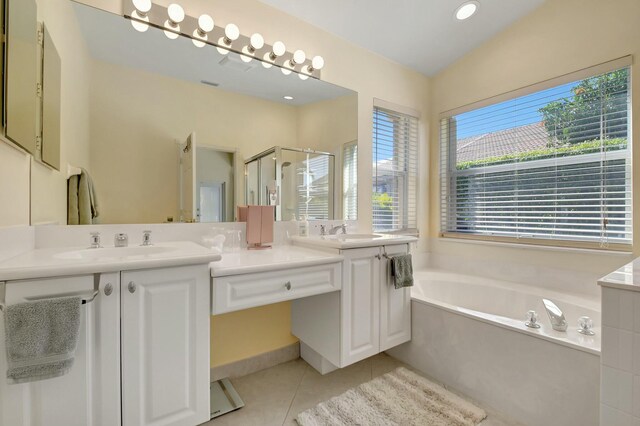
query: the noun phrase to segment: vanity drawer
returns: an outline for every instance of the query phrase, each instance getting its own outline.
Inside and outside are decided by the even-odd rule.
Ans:
[[[341,286],[341,262],[330,264],[268,272],[216,277],[212,281],[212,314],[218,314],[295,299],[340,290]]]

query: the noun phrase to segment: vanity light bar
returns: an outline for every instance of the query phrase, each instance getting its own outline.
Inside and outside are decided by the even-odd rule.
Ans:
[[[213,46],[222,54],[233,52],[239,55],[244,62],[259,61],[266,69],[277,65],[285,75],[296,73],[303,81],[310,77],[320,79],[320,71],[324,66],[324,59],[320,56],[308,58],[304,51],[288,52],[283,42],[277,41],[270,45],[265,43],[263,37],[257,33],[247,36],[243,35],[235,24],[230,23],[223,27],[219,25],[214,25],[214,20],[208,15],[204,14],[197,18],[185,14],[183,8],[175,2],[166,7],[153,3],[149,0],[127,0],[130,4],[129,8],[125,9],[124,17],[131,20],[132,25],[138,32],[145,32],[150,26],[163,30],[166,36],[171,39],[175,39],[181,36],[190,38],[196,47]]]

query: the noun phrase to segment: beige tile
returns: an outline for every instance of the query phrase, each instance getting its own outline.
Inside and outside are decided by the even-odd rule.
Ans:
[[[366,359],[350,366],[335,371],[325,375],[319,374],[316,370],[309,366],[292,403],[284,424],[289,425],[296,424],[294,420],[298,413],[312,407],[321,402],[343,393],[349,389],[365,382],[371,380],[371,359]]]
[[[382,353],[371,357],[372,369],[372,377],[374,378],[383,375],[392,371],[399,367],[404,367],[408,368],[408,366],[400,361],[390,356],[385,353]]]
[[[233,412],[219,417],[205,424],[209,426],[238,425],[247,426],[261,426],[282,425],[297,389],[309,365],[302,360],[298,359],[239,378],[230,380],[245,403],[245,407]]]

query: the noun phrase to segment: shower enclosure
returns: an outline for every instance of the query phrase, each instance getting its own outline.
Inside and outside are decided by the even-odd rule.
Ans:
[[[334,219],[334,176],[335,158],[333,154],[306,149],[280,147],[276,146],[252,157],[245,161],[245,200],[248,205],[275,205],[276,220],[298,220],[306,217],[307,219],[328,220]]]

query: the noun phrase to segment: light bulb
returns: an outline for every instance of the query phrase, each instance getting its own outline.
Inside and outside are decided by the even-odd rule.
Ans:
[[[135,8],[140,14],[140,16],[146,16],[147,13],[151,10],[152,4],[151,0],[133,0],[133,4]]]
[[[304,51],[300,50],[296,50],[293,55],[293,60],[295,63],[296,64],[301,64],[305,62],[306,58]]]
[[[131,19],[131,23],[133,27],[136,31],[143,32],[147,31],[149,27],[148,23],[143,23],[145,22],[149,22],[149,17],[145,15],[143,16],[136,10],[134,10],[131,15],[136,19]],[[144,21],[144,22],[140,22],[140,21]]]
[[[192,41],[195,46],[201,48],[205,46],[208,39],[208,32],[212,31],[214,27],[214,20],[208,15],[204,14],[199,17],[198,22],[198,28],[193,31],[193,37]]]
[[[227,44],[225,38],[226,37],[220,37],[218,41],[218,46],[216,46],[217,51],[222,55],[225,55],[229,53],[229,50],[221,46],[223,46]]]
[[[264,61],[261,62],[262,66],[267,69],[271,68],[273,66],[271,56],[270,58],[271,52],[267,52],[263,57]]]
[[[289,75],[293,72],[290,69],[286,68],[282,67],[284,68],[281,68],[282,73],[285,75]]]
[[[250,41],[250,45],[254,50],[258,50],[262,48],[264,45],[264,39],[261,34],[257,33],[255,33],[251,36]]]
[[[242,55],[241,53],[240,58],[243,62],[247,63],[251,62],[253,55],[253,54],[250,50],[249,46],[246,46],[242,48]]]
[[[285,52],[286,54],[286,48],[284,43],[280,41],[277,41],[273,44],[272,53],[277,57],[284,55]]]
[[[298,77],[302,80],[303,80],[303,81],[308,79],[310,77],[306,74],[301,73],[297,75],[299,76]]]
[[[165,29],[164,31],[163,31],[167,38],[171,39],[173,40],[178,38],[179,36],[180,26],[176,24],[171,22],[170,20],[166,20],[164,25]],[[178,31],[176,32],[173,31]]]
[[[211,16],[204,14],[198,18],[198,26],[201,33],[206,33],[211,32],[214,28],[214,21]]]
[[[312,68],[318,70],[322,69],[324,66],[324,60],[322,56],[314,56],[312,60]]]
[[[184,19],[185,18],[185,14],[183,8],[179,5],[175,3],[168,5],[168,14],[169,18],[173,23],[177,24],[181,23]]]
[[[193,43],[196,47],[201,48],[205,46],[206,45],[205,41],[207,41],[208,37],[206,33],[205,32],[204,36],[200,35],[199,29],[195,29],[193,33],[193,37],[192,41]]]
[[[229,23],[225,28],[225,37],[231,41],[237,40],[240,34],[239,29],[235,24]]]
[[[302,68],[302,72],[306,74],[311,75],[313,73],[314,69],[310,65],[306,65]]]

